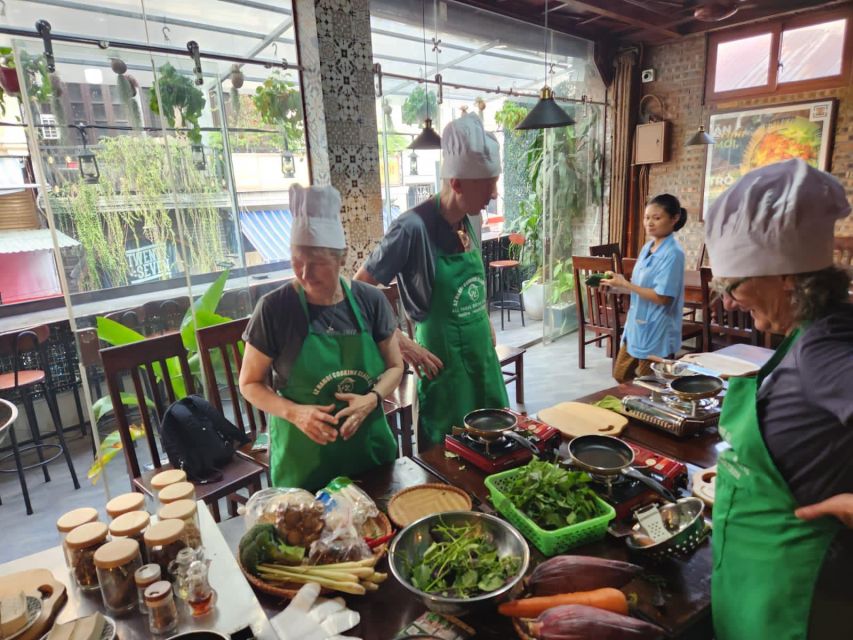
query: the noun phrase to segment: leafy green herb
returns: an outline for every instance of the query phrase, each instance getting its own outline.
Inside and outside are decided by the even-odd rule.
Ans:
[[[522,511],[543,529],[552,530],[579,523],[600,515],[600,509],[594,492],[587,486],[591,479],[589,475],[583,472],[571,472],[549,462],[537,460],[532,460],[518,471],[501,490],[517,508]]]
[[[595,288],[599,287],[601,281],[606,279],[610,279],[613,277],[610,274],[594,273],[588,277],[585,282],[587,287]]]
[[[413,586],[425,592],[450,597],[466,598],[500,589],[520,568],[521,559],[516,556],[498,556],[497,548],[489,535],[484,533],[477,524],[451,525],[440,523],[431,531],[434,541],[411,568],[410,578]]]

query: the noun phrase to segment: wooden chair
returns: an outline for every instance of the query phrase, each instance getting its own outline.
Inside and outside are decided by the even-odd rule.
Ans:
[[[710,291],[710,283],[712,279],[712,270],[708,267],[702,267],[700,271],[702,294],[702,349],[707,352],[715,350],[714,337],[723,337],[726,346],[738,342],[747,342],[757,346],[762,339],[754,328],[751,316],[748,312],[738,310],[726,311],[721,300]]]
[[[175,331],[179,329],[184,316],[190,305],[189,297],[183,296],[174,299],[151,301],[142,306],[148,322],[150,332],[158,335],[168,332]]]
[[[853,236],[847,237],[834,237],[834,264],[838,266],[849,268],[853,267]]]
[[[608,339],[608,355],[615,359],[622,330],[620,318],[622,311],[616,312],[621,304],[613,293],[606,287],[587,287],[585,282],[592,274],[601,274],[612,269],[612,258],[600,257],[572,256],[575,285],[575,297],[578,320],[579,369],[585,368],[585,346],[594,343],[600,345],[604,339]],[[587,331],[592,331],[594,335],[590,340],[586,338]]]
[[[501,369],[505,384],[509,384],[515,381],[515,398],[520,412],[526,414],[524,406],[524,355],[527,349],[498,344],[495,348],[500,363]],[[512,369],[505,369],[505,367],[512,365]]]
[[[195,394],[195,384],[189,366],[186,353],[180,334],[172,333],[134,343],[101,350],[101,357],[120,435],[132,490],[155,496],[150,481],[155,474],[172,466],[161,461],[155,433],[169,405],[177,399],[174,386],[170,377],[166,374],[159,383],[154,370],[167,371],[167,360],[177,358],[187,394]],[[216,521],[220,521],[219,500],[226,497],[230,515],[236,515],[237,491],[245,488],[251,493],[260,489],[263,467],[241,456],[235,456],[229,464],[221,470],[222,480],[205,484],[196,484],[196,496],[208,505]],[[145,431],[145,436],[154,469],[142,471],[131,435],[127,408],[121,401],[121,377],[129,374]],[[139,372],[143,372],[150,386],[155,415],[153,417],[146,401],[143,379]]]
[[[146,322],[146,310],[144,306],[128,309],[110,313],[105,315],[106,318],[112,320],[144,335],[149,332],[149,328]]]
[[[612,258],[613,270],[618,273],[623,273],[623,269],[620,245],[617,243],[606,244],[590,246],[589,251],[589,255],[593,257],[608,257]]]

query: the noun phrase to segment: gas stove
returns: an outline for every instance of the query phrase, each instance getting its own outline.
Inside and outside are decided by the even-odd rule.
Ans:
[[[626,416],[666,431],[679,437],[690,436],[709,427],[717,426],[719,422],[721,399],[712,398],[690,401],[683,400],[674,395],[665,393],[667,386],[651,378],[642,378],[642,386],[650,388],[657,387],[649,396],[627,395],[622,400],[622,413]]]
[[[515,441],[502,437],[489,442],[471,436],[463,429],[454,426],[452,433],[445,436],[445,447],[447,451],[454,453],[467,462],[488,473],[495,473],[526,464],[532,457],[532,453]],[[557,430],[541,422],[515,412],[511,412],[517,417],[517,424],[514,431],[532,443],[545,455],[559,444],[560,435]]]

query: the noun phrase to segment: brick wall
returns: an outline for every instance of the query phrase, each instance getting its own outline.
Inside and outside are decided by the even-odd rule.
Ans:
[[[665,107],[665,118],[672,123],[672,150],[670,162],[650,166],[649,194],[669,192],[677,196],[688,211],[689,219],[687,226],[679,232],[678,238],[685,250],[688,265],[696,265],[704,231],[699,215],[702,198],[702,182],[705,169],[706,148],[701,146],[685,147],[684,143],[700,124],[707,124],[709,113],[717,109],[722,110],[834,98],[838,99],[831,171],[844,185],[849,199],[853,202],[853,85],[833,89],[744,100],[727,101],[716,106],[702,105],[702,97],[705,68],[705,37],[697,36],[646,50],[642,68],[655,68],[656,81],[642,85],[642,95],[653,93],[663,100]],[[836,235],[853,236],[853,214],[837,224]]]

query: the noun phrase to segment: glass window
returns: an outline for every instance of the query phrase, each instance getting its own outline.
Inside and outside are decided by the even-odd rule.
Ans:
[[[798,28],[784,30],[782,35],[780,59],[779,82],[793,82],[840,75],[842,68],[843,52],[847,20],[840,19]]]
[[[766,86],[769,82],[768,72],[772,41],[772,34],[770,32],[717,44],[714,83],[714,92],[720,92]]]

